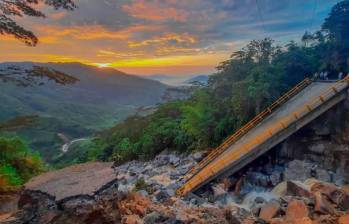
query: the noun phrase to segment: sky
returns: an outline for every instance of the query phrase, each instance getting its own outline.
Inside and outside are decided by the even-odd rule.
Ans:
[[[322,22],[329,12],[331,7],[340,0],[76,0],[78,7],[75,11],[56,11],[45,7],[41,8],[47,15],[46,19],[26,17],[17,19],[18,23],[31,30],[39,37],[40,43],[35,47],[29,47],[9,36],[0,36],[0,61],[73,62],[79,62],[104,67],[112,67],[130,74],[145,75],[158,74],[181,75],[209,74],[214,72],[217,65],[221,62],[228,59],[232,52],[240,49],[252,39],[261,39],[267,36],[275,39],[277,44],[283,44],[291,40],[299,40],[305,31],[319,30]]]

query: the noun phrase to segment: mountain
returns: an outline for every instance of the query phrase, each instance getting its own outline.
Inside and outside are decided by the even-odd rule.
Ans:
[[[154,74],[156,75],[152,75],[144,76],[144,77],[149,79],[161,82],[167,85],[176,86],[186,86],[191,85],[194,83],[207,84],[209,75],[172,75],[158,74]]]
[[[193,77],[191,76],[179,75],[175,75],[157,74],[153,74],[155,75],[151,75],[143,76],[146,78],[164,83],[164,84],[174,86],[179,86],[186,85],[185,81]]]
[[[73,84],[67,85],[61,85],[49,80],[44,79],[40,85],[30,86],[25,87],[16,85],[10,82],[0,82],[0,100],[1,104],[0,123],[4,122],[19,116],[35,115],[39,118],[30,126],[16,131],[17,134],[24,138],[30,143],[32,147],[40,151],[44,158],[49,161],[60,153],[60,148],[63,142],[58,135],[58,132],[70,140],[76,138],[84,137],[99,130],[112,126],[117,122],[136,112],[137,108],[154,105],[163,102],[163,97],[168,87],[160,82],[129,75],[114,69],[108,68],[99,68],[78,63],[40,63],[22,62],[20,63],[4,63],[0,64],[0,73],[6,74],[10,77],[26,72],[35,66],[40,66],[50,68],[77,78],[79,81]]]
[[[184,83],[189,84],[197,83],[205,85],[208,83],[209,76],[207,75],[199,75],[192,77],[185,81]]]

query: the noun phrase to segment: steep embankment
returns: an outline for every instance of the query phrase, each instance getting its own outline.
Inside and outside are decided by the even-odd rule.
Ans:
[[[0,122],[19,116],[26,115],[39,115],[39,120],[32,126],[16,132],[30,142],[32,147],[40,151],[46,159],[51,159],[59,153],[62,142],[57,136],[57,133],[63,133],[71,138],[75,138],[84,137],[94,132],[103,128],[109,127],[124,118],[136,112],[138,107],[154,105],[163,101],[162,97],[166,91],[167,86],[159,82],[125,74],[114,69],[103,68],[98,68],[77,63],[49,63],[45,64],[31,63],[4,63],[0,65],[0,73],[6,73],[11,75],[15,75],[26,72],[26,70],[34,65],[52,68],[64,73],[71,75],[80,80],[74,84],[64,86],[44,79],[42,81],[43,85],[23,87],[14,85],[9,82],[4,83],[0,83],[1,90],[0,95],[1,109]]]

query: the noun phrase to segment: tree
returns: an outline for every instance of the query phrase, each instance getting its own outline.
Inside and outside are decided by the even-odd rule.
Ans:
[[[39,4],[43,4],[52,7],[56,10],[60,9],[71,10],[75,10],[76,6],[73,0],[0,0],[0,35],[11,35],[23,42],[29,46],[34,46],[38,43],[38,39],[33,32],[24,28],[18,24],[12,17],[21,17],[25,16],[46,18],[45,14],[37,9],[36,8]]]
[[[327,38],[333,43],[334,47],[334,52],[331,56],[330,66],[331,64],[334,69],[341,71],[344,71],[349,64],[349,21],[349,0],[344,1],[340,2],[333,7],[329,15],[325,20],[322,26],[322,31],[327,33]]]

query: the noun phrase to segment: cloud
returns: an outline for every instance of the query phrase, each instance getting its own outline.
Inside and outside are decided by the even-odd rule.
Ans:
[[[145,40],[138,42],[130,41],[128,45],[128,46],[132,48],[137,47],[152,45],[154,44],[159,45],[189,45],[194,44],[197,42],[197,38],[188,34],[188,33],[181,34],[171,33],[165,33],[164,35],[160,36],[156,36],[150,39]]]
[[[181,22],[186,22],[187,20],[188,14],[185,10],[179,9],[172,7],[164,7],[160,6],[162,5],[160,1],[153,1],[153,2],[141,0],[136,0],[138,1],[134,1],[130,4],[126,4],[122,6],[122,8],[125,12],[134,17],[137,18],[154,21],[164,21],[171,20]],[[176,1],[172,1],[173,4]]]
[[[177,66],[213,67],[223,60],[227,59],[232,52],[239,49],[250,40],[271,37],[276,39],[280,44],[301,36],[306,30],[319,28],[322,21],[337,0],[330,1],[326,0],[257,0],[144,0],[78,0],[79,8],[73,12],[57,11],[41,6],[47,15],[48,19],[35,19],[27,17],[20,18],[18,22],[36,33],[40,40],[40,44],[34,48],[29,48],[8,36],[0,36],[0,48],[2,52],[0,60],[36,60],[40,61],[59,60],[76,60],[91,64],[95,63],[137,68],[149,66]],[[317,9],[314,14],[314,5],[317,1]]]

